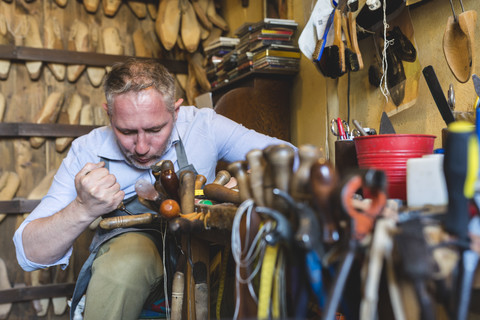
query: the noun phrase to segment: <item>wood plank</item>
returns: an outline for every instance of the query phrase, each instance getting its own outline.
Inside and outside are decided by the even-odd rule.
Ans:
[[[33,300],[37,299],[53,297],[72,296],[74,290],[75,284],[74,282],[70,283],[52,284],[32,287],[26,287],[16,288],[4,290],[0,290],[0,304],[16,302]]]
[[[22,214],[24,213],[33,211],[34,208],[39,204],[41,200],[16,199],[12,199],[14,200],[4,201],[0,201],[0,212],[8,214]]]
[[[92,66],[108,66],[117,62],[121,62],[131,58],[131,56],[125,55],[120,55],[102,54],[91,52],[83,52],[64,50],[37,48],[9,45],[0,45],[0,58],[5,59],[23,61],[39,61],[72,64],[84,64]],[[186,61],[159,59],[160,62],[165,65],[170,72],[177,73],[188,74]],[[141,57],[136,57],[139,59],[146,59]]]
[[[88,133],[99,126],[87,125],[79,125],[57,124],[46,124],[24,123],[0,123],[0,137],[21,137],[19,136],[27,137],[31,136],[54,137],[77,137]]]

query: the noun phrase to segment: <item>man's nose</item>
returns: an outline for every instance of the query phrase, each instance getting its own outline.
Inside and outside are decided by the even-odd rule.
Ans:
[[[135,152],[139,155],[146,155],[148,152],[150,148],[146,135],[142,133],[138,133],[140,134],[137,134],[137,140],[135,146]]]

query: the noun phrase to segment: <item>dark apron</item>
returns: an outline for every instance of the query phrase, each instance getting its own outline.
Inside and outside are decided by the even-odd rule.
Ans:
[[[70,313],[70,318],[73,320],[74,312],[80,300],[86,291],[89,282],[91,277],[91,267],[101,245],[110,239],[123,233],[135,231],[149,232],[158,235],[162,234],[160,230],[151,225],[145,225],[143,226],[125,228],[118,228],[110,230],[105,230],[98,227],[89,248],[90,254],[81,269],[77,279],[76,284],[72,298]],[[178,175],[183,171],[189,170],[197,174],[197,172],[192,164],[189,164],[181,138],[175,145],[179,169],[176,174]],[[133,212],[137,214],[151,212],[151,210],[140,203],[136,195],[122,201],[129,212]],[[126,215],[125,212],[117,209],[103,216],[105,217],[109,217]],[[109,169],[109,160],[101,158],[105,163],[105,167]],[[169,257],[175,259],[177,257]],[[169,262],[164,265],[169,265]],[[169,252],[173,254],[172,250]],[[169,254],[165,256],[172,256]]]

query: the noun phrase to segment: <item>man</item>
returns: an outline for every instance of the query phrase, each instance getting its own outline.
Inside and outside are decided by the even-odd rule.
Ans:
[[[285,142],[255,132],[217,114],[211,109],[198,109],[194,107],[180,107],[182,100],[175,101],[174,78],[155,60],[131,60],[115,65],[105,79],[104,88],[107,102],[104,106],[112,125],[96,129],[75,140],[60,167],[47,195],[16,231],[14,239],[19,264],[28,271],[60,264],[66,267],[72,252],[72,246],[76,238],[99,216],[123,214],[116,208],[123,201],[131,211],[138,213],[145,209],[135,199],[135,182],[140,179],[155,180],[150,167],[162,159],[172,160],[176,171],[193,168],[210,182],[214,179],[217,160],[233,161],[244,160],[247,152],[254,148],[262,149],[269,145]],[[157,241],[160,237],[149,229],[123,228],[108,232],[98,229],[90,248],[91,254],[79,276],[74,296],[74,306],[86,288],[85,319],[137,319],[144,304],[162,282],[164,271],[161,256],[157,249]]]

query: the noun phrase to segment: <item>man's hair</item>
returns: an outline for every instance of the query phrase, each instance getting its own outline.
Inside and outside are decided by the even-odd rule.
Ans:
[[[139,92],[148,88],[152,88],[159,92],[163,97],[165,105],[170,113],[174,114],[175,94],[175,83],[173,77],[164,66],[154,59],[141,59],[131,58],[123,62],[114,64],[111,70],[107,75],[104,82],[104,89],[107,102],[109,116],[112,114],[113,102],[115,96],[129,92]]]

